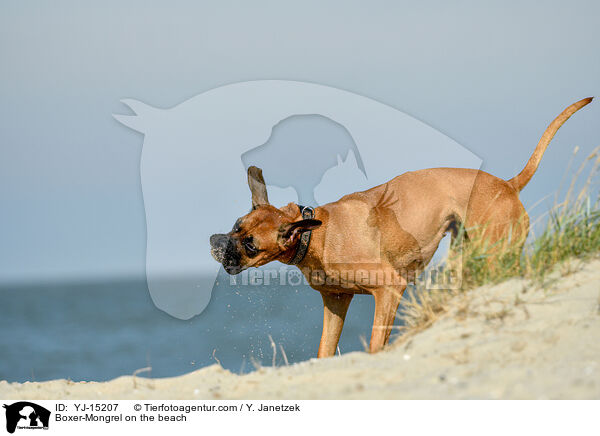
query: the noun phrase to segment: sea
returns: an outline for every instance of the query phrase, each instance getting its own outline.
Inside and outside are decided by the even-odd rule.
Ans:
[[[306,285],[287,285],[235,286],[222,270],[213,289],[210,303],[202,313],[189,320],[176,319],[156,307],[151,300],[145,280],[110,282],[81,282],[3,286],[0,291],[0,380],[11,382],[42,381],[56,379],[69,379],[75,381],[104,381],[146,369],[138,375],[152,378],[176,376],[216,363],[237,374],[249,373],[262,366],[279,366],[307,360],[316,357],[322,326],[323,308],[320,294]],[[370,295],[356,295],[351,303],[339,346],[340,354],[364,349],[364,344],[368,342],[373,318],[374,302]]]

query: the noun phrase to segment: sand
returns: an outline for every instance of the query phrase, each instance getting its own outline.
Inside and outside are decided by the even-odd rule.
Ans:
[[[377,355],[355,352],[328,359],[312,360],[284,367],[262,368],[252,373],[240,376],[214,365],[178,377],[159,379],[125,376],[106,382],[73,382],[65,380],[18,383],[0,382],[0,398],[7,399],[353,399],[571,399],[600,398],[600,260],[595,260],[584,264],[571,263],[542,288],[536,287],[525,281],[514,279],[499,285],[482,287],[455,299],[449,305],[449,310],[429,328],[402,342],[398,341]]]

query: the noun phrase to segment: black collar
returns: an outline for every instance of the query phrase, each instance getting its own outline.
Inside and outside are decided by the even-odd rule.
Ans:
[[[296,247],[296,251],[292,259],[286,264],[296,265],[302,261],[306,255],[311,238],[312,230],[307,230],[302,233],[299,241]],[[301,213],[302,219],[313,219],[315,214],[313,208],[309,206],[296,205],[299,207]]]

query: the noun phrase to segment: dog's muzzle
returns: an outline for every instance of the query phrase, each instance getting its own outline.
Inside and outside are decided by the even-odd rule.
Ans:
[[[211,254],[215,260],[222,264],[226,272],[233,275],[237,274],[243,270],[244,268],[240,265],[241,257],[237,250],[237,245],[235,239],[228,235],[224,234],[215,234],[210,237]]]

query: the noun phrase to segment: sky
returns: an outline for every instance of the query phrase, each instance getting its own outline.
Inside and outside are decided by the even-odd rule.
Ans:
[[[292,80],[329,86],[364,96],[397,109],[433,127],[481,158],[483,170],[507,179],[520,172],[548,123],[570,103],[600,91],[600,4],[594,1],[540,2],[416,2],[304,2],[291,5],[280,2],[196,2],[108,1],[91,6],[74,1],[3,1],[0,12],[0,284],[31,281],[144,278],[146,223],[140,178],[140,158],[145,136],[117,122],[111,114],[129,111],[119,100],[131,97],[160,108],[171,108],[207,90],[238,82],[268,79]],[[538,171],[520,196],[534,218],[550,206],[575,146],[580,160],[600,144],[600,102],[594,102],[568,121],[553,140]]]

